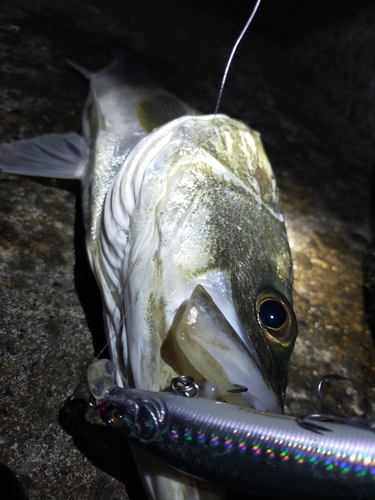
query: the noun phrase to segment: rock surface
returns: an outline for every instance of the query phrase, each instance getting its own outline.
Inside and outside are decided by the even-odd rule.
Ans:
[[[375,285],[373,180],[374,146],[374,81],[375,7],[372,2],[361,2],[305,0],[301,9],[300,2],[290,1],[287,12],[264,2],[256,22],[241,44],[230,72],[220,111],[240,119],[260,131],[278,180],[295,264],[294,303],[301,331],[291,360],[286,411],[294,416],[320,409],[314,388],[319,377],[332,372],[353,378],[355,385],[344,382],[327,383],[325,394],[331,405],[340,405],[345,411],[375,418],[375,351],[371,334],[375,324]],[[100,308],[84,256],[78,184],[12,176],[0,173],[0,459],[3,484],[12,484],[14,496],[8,498],[107,499],[144,498],[129,450],[121,450],[105,428],[86,423],[82,384],[88,364],[101,344]],[[63,63],[66,57],[91,70],[101,69],[109,60],[106,43],[115,41],[124,43],[160,61],[160,72],[168,89],[204,113],[213,112],[225,61],[251,7],[251,2],[239,2],[235,10],[226,3],[139,0],[135,2],[72,0],[62,2],[14,0],[3,4],[0,15],[1,85],[0,91],[1,143],[53,132],[79,131],[82,109],[87,93],[87,85]]]

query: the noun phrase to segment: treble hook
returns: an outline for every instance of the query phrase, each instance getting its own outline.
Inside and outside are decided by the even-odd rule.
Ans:
[[[323,432],[330,432],[333,430],[316,423],[317,422],[338,423],[370,431],[375,432],[375,422],[365,418],[354,416],[347,416],[343,418],[335,414],[336,413],[336,409],[330,406],[325,400],[322,394],[322,387],[325,381],[329,380],[329,379],[349,381],[353,383],[355,382],[351,379],[337,374],[328,374],[321,377],[318,382],[316,390],[320,402],[322,406],[323,413],[306,414],[297,419],[297,423],[302,427],[318,434],[323,434]]]
[[[302,427],[320,435],[325,431],[330,433],[331,429],[315,423],[316,421],[321,422],[344,423],[344,420],[335,415],[336,409],[329,405],[324,398],[322,391],[323,385],[328,379],[351,381],[353,380],[338,374],[326,374],[319,379],[316,388],[317,395],[322,407],[322,413],[305,414],[298,418],[297,423]]]
[[[322,392],[323,385],[326,381],[330,379],[342,381],[349,381],[353,383],[355,382],[352,379],[345,377],[341,375],[332,373],[333,374],[327,374],[321,377],[318,382],[317,385],[316,389],[317,395],[322,407],[323,412],[326,412],[330,414],[335,414],[338,410],[329,405],[324,398]]]
[[[323,434],[323,432],[331,432],[332,430],[328,428],[321,425],[316,424],[315,421],[327,421],[327,417],[337,418],[333,416],[316,413],[314,414],[307,414],[300,416],[297,420],[297,424],[301,427],[317,434]],[[333,420],[328,420],[331,421]]]

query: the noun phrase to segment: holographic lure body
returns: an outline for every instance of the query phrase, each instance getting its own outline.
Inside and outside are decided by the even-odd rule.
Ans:
[[[291,499],[375,499],[375,433],[336,423],[311,424],[318,432],[301,427],[296,418],[267,413],[201,398],[186,398],[166,392],[153,392],[115,387],[99,400],[100,414],[105,423],[118,431],[133,443],[154,454],[172,466],[188,474],[246,492]]]

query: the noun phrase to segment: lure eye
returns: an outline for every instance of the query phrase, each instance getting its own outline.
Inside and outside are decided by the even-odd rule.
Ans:
[[[143,442],[147,442],[151,440],[157,434],[158,430],[158,421],[157,416],[153,407],[146,401],[143,406],[140,407],[139,412],[137,419],[137,428],[138,434],[140,438]]]
[[[294,312],[288,301],[282,294],[275,290],[271,289],[266,289],[260,292],[256,300],[256,309],[258,321],[264,332],[268,341],[274,342],[278,341],[283,344],[288,343],[295,338],[297,331],[297,324]]]
[[[116,427],[121,427],[124,423],[124,418],[118,408],[113,408],[110,414],[109,422]]]

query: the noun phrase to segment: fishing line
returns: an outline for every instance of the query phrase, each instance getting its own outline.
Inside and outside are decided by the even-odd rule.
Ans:
[[[93,362],[98,360],[101,355],[109,345],[115,337],[119,338],[121,330],[124,324],[125,320],[127,316],[134,304],[145,280],[147,273],[145,273],[142,281],[137,291],[131,301],[125,313],[123,308],[119,309],[121,316],[121,320],[118,326],[118,332],[114,332],[107,340],[106,344],[104,346],[99,352],[93,359]],[[125,284],[130,278],[130,274],[127,278]],[[147,267],[146,271],[148,269],[148,265]]]
[[[146,279],[147,274],[150,264],[151,260],[149,260],[146,267],[142,280],[136,292],[130,302],[129,306],[126,310],[126,312],[122,306],[119,310],[122,317],[120,322],[118,326],[118,331],[113,333],[107,340],[106,344],[104,346],[94,358],[92,362],[96,362],[110,344],[115,337],[120,338],[120,334],[121,330],[130,311],[134,305],[138,297],[138,295]],[[135,260],[131,269],[123,285],[126,286],[130,279],[132,270],[134,269],[135,265],[140,258],[138,254]],[[144,247],[146,244],[145,240],[141,246]]]
[[[246,24],[234,45],[230,55],[227,63],[225,69],[221,84],[218,98],[214,114],[214,120],[216,116],[220,105],[223,92],[227,77],[231,63],[238,46],[246,32],[254,17],[256,13],[261,2],[261,0],[257,0],[252,12]]]

